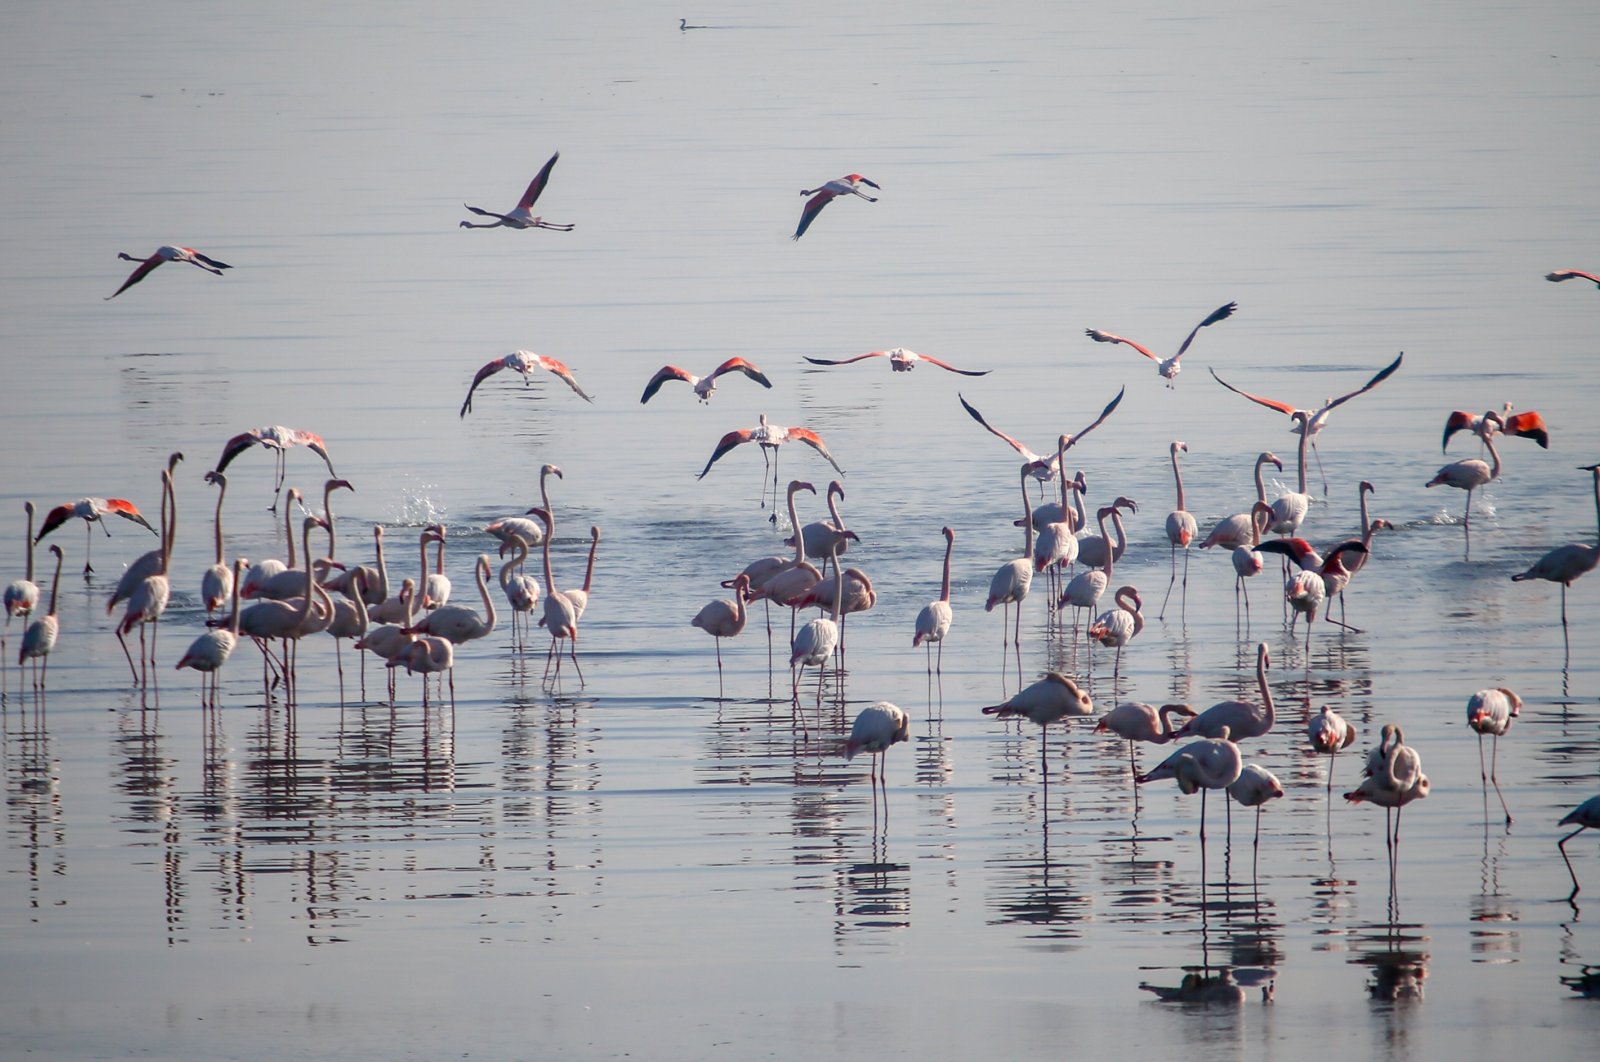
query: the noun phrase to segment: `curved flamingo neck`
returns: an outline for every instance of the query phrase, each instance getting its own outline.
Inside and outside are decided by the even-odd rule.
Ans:
[[[827,494],[826,503],[836,531],[843,532],[845,526],[836,504],[836,498],[843,498],[843,487],[835,482],[830,484]]]
[[[1027,484],[1029,476],[1027,466],[1024,464],[1019,480],[1022,497],[1023,511],[1023,523],[1025,534],[1025,545],[1021,555],[1024,559],[1031,559],[1033,555],[1034,535],[1032,512],[1027,493]]]
[[[591,528],[591,544],[588,556],[585,576],[582,589],[586,594],[590,591],[600,533],[598,526]]]
[[[492,631],[496,624],[497,619],[493,601],[489,592],[487,582],[490,569],[490,563],[486,557],[481,557],[475,567],[476,582],[485,606],[486,627],[488,631]]]
[[[224,563],[224,552],[222,528],[222,511],[226,488],[226,480],[222,478],[219,482],[219,491],[214,514],[214,528],[215,564],[220,565]]]
[[[1275,709],[1273,700],[1266,676],[1267,670],[1267,653],[1258,651],[1257,670],[1258,685],[1264,710],[1266,726],[1269,730],[1275,723]]]
[[[1099,527],[1101,539],[1107,542],[1107,546],[1103,569],[1108,585],[1112,577],[1114,557],[1113,552],[1109,545],[1110,540],[1107,534],[1105,521],[1107,516],[1107,509],[1100,509],[1097,513],[1097,523]],[[1116,512],[1113,506],[1111,513]]]
[[[1258,498],[1257,501],[1266,501],[1264,481],[1263,466],[1268,460],[1268,456],[1264,453],[1256,459],[1254,475]]]
[[[1111,519],[1116,535],[1116,542],[1114,550],[1108,549],[1108,553],[1114,553],[1116,559],[1120,559],[1127,547],[1127,540],[1125,528],[1118,507],[1112,506]]]
[[[954,535],[947,532],[947,544],[944,557],[940,601],[949,602],[950,598],[951,566]],[[1600,515],[1600,473],[1597,473],[1596,481],[1597,485],[1597,515]]]
[[[1171,717],[1184,709],[1183,705],[1169,704],[1161,707],[1158,712],[1160,724],[1161,739],[1163,743],[1172,739],[1174,735],[1174,729]]]
[[[791,528],[794,532],[795,542],[795,568],[804,563],[804,547],[802,531],[798,522],[795,504],[795,496],[798,488],[792,484],[787,493],[787,505]]]
[[[1493,440],[1492,433],[1484,435],[1484,441],[1492,459],[1489,477],[1491,481],[1499,478],[1501,471],[1501,460]]]

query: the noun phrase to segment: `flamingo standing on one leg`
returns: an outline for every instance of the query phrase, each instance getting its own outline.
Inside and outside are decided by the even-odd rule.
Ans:
[[[883,787],[886,796],[886,774],[882,757],[893,744],[909,741],[909,718],[906,712],[890,702],[880,701],[861,710],[854,721],[844,751],[847,761],[862,751],[873,755],[873,777],[875,782]]]
[[[1561,585],[1561,618],[1564,644],[1570,652],[1566,606],[1567,588],[1578,578],[1600,565],[1600,544],[1590,546],[1579,543],[1572,543],[1550,550],[1524,572],[1512,576],[1512,581],[1525,581],[1535,579],[1557,582]],[[1588,466],[1583,466],[1582,470],[1590,472],[1593,478],[1597,521],[1597,536],[1600,536],[1600,463]]]
[[[1177,576],[1176,554],[1179,549],[1184,550],[1185,560],[1183,578],[1182,602],[1186,605],[1187,574],[1189,547],[1197,535],[1197,523],[1194,516],[1185,509],[1184,488],[1177,454],[1188,451],[1187,444],[1181,440],[1170,443],[1170,455],[1176,486],[1176,507],[1166,518],[1166,532],[1171,548],[1171,575],[1167,592],[1158,619],[1164,619],[1165,608],[1170,598],[1170,593]]]
[[[1238,778],[1227,787],[1228,795],[1235,801],[1246,807],[1254,807],[1256,811],[1255,831],[1253,845],[1253,876],[1258,876],[1260,818],[1262,807],[1271,800],[1283,797],[1285,792],[1279,780],[1268,770],[1256,764],[1248,764],[1243,767]],[[1231,843],[1231,802],[1228,806],[1230,841]]]
[[[1099,720],[1094,729],[1094,733],[1111,732],[1127,739],[1129,743],[1130,769],[1132,777],[1138,776],[1135,742],[1164,744],[1174,740],[1175,734],[1171,718],[1174,714],[1192,718],[1197,714],[1186,704],[1166,704],[1158,709],[1141,702],[1125,702],[1115,707]]]
[[[211,258],[192,248],[164,245],[144,259],[120,251],[117,259],[141,263],[112,295],[107,298],[107,302],[142,280],[157,267],[166,262],[173,261],[186,262],[220,276],[223,270],[233,268],[228,264]]]
[[[1480,777],[1485,787],[1485,806],[1488,785],[1493,784],[1505,815],[1505,820],[1508,827],[1513,821],[1496,778],[1498,738],[1509,731],[1513,721],[1521,712],[1522,699],[1510,689],[1503,687],[1479,690],[1469,700],[1467,706],[1467,721],[1470,728],[1478,734],[1480,757]],[[1494,737],[1493,754],[1485,771],[1483,751],[1483,738],[1485,734]]]
[[[304,445],[323,459],[331,476],[337,476],[324,440],[318,435],[306,430],[289,428],[281,425],[274,425],[244,431],[228,440],[214,471],[220,473],[237,457],[254,445],[260,445],[274,452],[276,467],[274,502],[269,511],[276,512],[286,473],[286,451],[298,445]]]
[[[1210,788],[1226,789],[1240,777],[1243,767],[1240,749],[1230,738],[1228,727],[1222,726],[1215,737],[1192,741],[1179,748],[1155,768],[1135,780],[1141,784],[1168,778],[1175,780],[1184,796],[1199,790],[1202,795],[1202,809],[1199,835],[1202,847],[1202,875],[1204,871],[1206,793]]]
[[[1189,333],[1176,354],[1169,358],[1162,359],[1140,344],[1121,336],[1095,329],[1086,329],[1085,335],[1098,342],[1127,345],[1157,364],[1158,374],[1166,381],[1169,388],[1174,386],[1173,381],[1181,370],[1179,360],[1189,347],[1201,329],[1230,317],[1237,308],[1237,302],[1231,302],[1213,311]]]
[[[930,676],[937,669],[942,675],[942,644],[949,630],[953,616],[950,598],[951,563],[955,533],[950,527],[944,527],[941,532],[947,540],[942,572],[940,597],[922,608],[916,619],[912,648],[925,643]],[[932,644],[939,643],[939,650],[937,664],[933,661]]]
[[[1588,799],[1561,819],[1557,825],[1562,826],[1577,824],[1578,829],[1558,840],[1558,846],[1573,882],[1573,889],[1568,898],[1569,902],[1581,891],[1576,875],[1566,851],[1565,844],[1585,829],[1600,829],[1600,794]]]
[[[1316,752],[1327,754],[1329,759],[1327,787],[1331,798],[1334,758],[1336,753],[1352,744],[1357,736],[1355,728],[1329,706],[1323,706],[1318,715],[1312,717],[1306,728],[1309,741]]]
[[[647,403],[660,389],[664,383],[671,381],[681,381],[690,385],[695,396],[703,403],[709,402],[715,391],[717,379],[726,373],[739,372],[768,390],[773,385],[757,366],[743,358],[735,356],[726,360],[709,374],[703,377],[695,376],[680,368],[670,365],[663,366],[649,381],[640,400],[641,405]]]
[[[593,398],[584,391],[569,368],[559,360],[524,350],[518,350],[486,364],[476,372],[458,415],[463,418],[472,408],[472,398],[478,386],[486,379],[504,370],[513,370],[523,375],[525,387],[531,382],[529,378],[535,370],[548,371],[562,379],[579,397],[592,404]]]
[[[839,643],[844,578],[835,578],[831,616],[810,620],[797,631],[791,642],[791,656],[789,664],[791,675],[791,691],[794,704],[798,709],[798,678],[800,670],[809,665],[818,668],[818,700],[820,706],[823,667],[832,656]],[[837,570],[837,556],[833,563]],[[805,717],[801,712],[802,726]]]
[[[533,179],[515,208],[506,215],[464,204],[465,209],[479,216],[495,218],[492,222],[477,224],[462,219],[458,227],[480,229],[502,227],[522,230],[538,228],[569,232],[575,227],[571,224],[558,224],[546,222],[541,217],[533,215],[532,209],[548,182],[552,170],[559,157],[559,152],[555,152]]]
[[[792,239],[797,240],[803,235],[823,208],[836,197],[843,195],[855,195],[874,203],[878,199],[860,190],[863,185],[880,191],[880,185],[855,172],[843,177],[829,181],[819,188],[801,190],[800,195],[812,197],[805,205],[801,219]]]
[[[983,714],[1001,718],[1026,717],[1040,727],[1041,776],[1047,783],[1048,775],[1046,770],[1048,725],[1062,719],[1092,715],[1093,703],[1090,694],[1079,687],[1076,681],[1059,672],[1049,672],[1044,677],[1022,690],[1003,703],[982,708]]]
[[[1260,574],[1264,569],[1264,561],[1259,552],[1261,535],[1270,524],[1272,513],[1270,505],[1263,501],[1257,501],[1249,515],[1252,525],[1250,542],[1234,547],[1230,556],[1236,575],[1236,627],[1238,619],[1239,596],[1243,594],[1246,625],[1248,629],[1249,609],[1248,592],[1245,580]]]
[[[745,628],[747,620],[746,602],[751,580],[748,575],[741,573],[733,579],[734,600],[716,600],[704,605],[690,621],[691,626],[704,630],[714,638],[719,679],[719,689],[722,680],[723,666],[720,655],[720,641],[724,638],[737,637]]]

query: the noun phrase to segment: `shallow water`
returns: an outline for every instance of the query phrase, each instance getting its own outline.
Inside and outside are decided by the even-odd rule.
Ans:
[[[63,527],[62,632],[42,707],[7,672],[0,1024],[14,1048],[57,1057],[443,1056],[909,1056],[1123,1050],[1222,1057],[1313,1044],[1380,1057],[1488,1056],[1528,1044],[1568,1057],[1594,1042],[1600,864],[1592,834],[1568,846],[1587,889],[1571,904],[1553,822],[1600,787],[1598,607],[1585,580],[1569,592],[1572,653],[1562,652],[1556,587],[1509,581],[1548,547],[1592,535],[1593,350],[1600,305],[1587,285],[1545,283],[1551,268],[1596,268],[1596,15],[1590,7],[1349,9],[1304,23],[1252,4],[984,14],[953,5],[823,10],[747,5],[670,18],[628,2],[564,13],[397,7],[390,22],[308,6],[271,25],[226,7],[102,10],[90,26],[48,7],[14,14],[0,71],[7,106],[0,359],[7,391],[0,530],[15,575],[22,503],[123,495],[155,519],[160,466],[179,449],[176,595],[158,634],[158,690],[134,691],[103,604],[123,565],[156,542],[130,523],[92,532],[96,576],[82,580],[83,530]],[[543,644],[519,652],[507,627],[458,654],[455,713],[405,678],[394,706],[347,651],[344,704],[328,645],[302,647],[298,707],[263,698],[259,665],[242,649],[224,672],[222,712],[202,715],[194,675],[170,667],[201,626],[198,574],[212,559],[210,469],[230,435],[273,422],[319,431],[355,493],[337,495],[340,559],[371,559],[371,525],[384,524],[391,570],[414,573],[419,527],[444,520],[456,597],[471,605],[483,523],[534,503],[540,463],[558,463],[556,582],[577,584],[592,523],[604,531],[579,656],[587,681],[545,682]],[[844,509],[879,605],[847,621],[848,675],[791,707],[781,618],[772,671],[759,614],[721,656],[686,622],[744,562],[783,549],[757,498],[766,473],[744,446],[695,479],[720,436],[765,414],[819,431],[847,473]],[[1354,635],[1318,623],[1308,650],[1282,626],[1272,575],[1254,580],[1249,630],[1234,618],[1228,561],[1198,552],[1163,621],[1170,439],[1185,439],[1187,502],[1203,529],[1250,498],[1250,460],[1269,447],[1286,461],[1268,491],[1294,489],[1294,439],[1282,417],[1223,392],[1207,375],[1306,406],[1356,387],[1403,349],[1396,377],[1336,411],[1318,442],[1331,489],[1306,526],[1319,544],[1353,533],[1359,479],[1394,525],[1347,596]],[[1034,449],[1088,423],[1123,385],[1123,405],[1069,456],[1099,505],[1122,493],[1140,502],[1115,580],[1140,586],[1151,622],[1114,669],[1049,623],[1039,591],[1026,602],[1021,654],[1003,657],[1001,617],[980,610],[991,572],[1021,546],[1015,455],[964,415],[957,393]],[[1289,790],[1263,812],[1258,865],[1243,809],[1230,845],[1214,798],[1202,866],[1196,803],[1165,782],[1131,790],[1125,746],[1078,723],[1051,732],[1043,778],[1038,730],[979,714],[1051,667],[1089,682],[1097,705],[1253,697],[1256,641],[1270,645],[1279,727],[1244,748]],[[1405,812],[1394,896],[1376,809],[1328,805],[1327,764],[1303,745],[1303,721],[1326,703],[1362,731],[1334,768],[1335,804],[1385,721],[1402,723],[1434,786]],[[1439,465],[1443,416],[1507,402],[1546,415],[1553,447],[1503,441],[1504,476],[1476,497],[1467,561],[1459,495],[1421,487]],[[229,466],[228,553],[283,556],[269,454],[254,449]],[[1481,790],[1466,697],[1503,683],[1527,702],[1498,756],[1512,827]],[[888,754],[884,797],[836,749],[856,710],[884,698],[910,711],[912,741]],[[575,232],[460,232],[460,202],[505,208],[553,150],[563,154],[539,209]],[[938,591],[943,524],[955,529],[954,624],[937,684],[909,642],[915,612]],[[705,407],[675,384],[640,408],[643,383],[665,361],[702,373],[734,352],[763,366],[773,390],[729,378]],[[595,404],[548,376],[484,383],[467,418],[456,413],[476,368],[519,346],[565,360]],[[1204,313],[1231,299],[1240,312],[1199,335],[1170,391],[1141,357],[1082,336],[1103,327],[1169,353]],[[130,253],[186,243],[236,266],[222,279],[170,264],[109,303]],[[881,201],[831,204],[798,244],[799,190],[853,169],[882,184]],[[897,344],[992,375],[806,365]],[[825,485],[832,471],[808,449],[785,446],[777,475]],[[302,448],[288,455],[290,483],[317,494],[326,469]]]

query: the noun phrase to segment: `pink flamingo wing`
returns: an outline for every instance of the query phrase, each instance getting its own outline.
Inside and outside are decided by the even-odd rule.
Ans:
[[[730,432],[722,437],[701,473],[696,478],[703,479],[716,461],[740,444],[750,441],[753,433],[747,428]]]
[[[1103,409],[1100,415],[1091,423],[1070,438],[1067,446],[1068,450],[1084,436],[1099,426],[1117,409],[1125,394],[1125,385],[1118,393]],[[1119,503],[1124,499],[1118,499]]]
[[[108,498],[106,502],[106,512],[112,513],[141,525],[153,533],[157,533],[132,503],[124,499],[116,498]]]
[[[976,408],[965,401],[964,397],[958,394],[958,399],[969,414],[975,420],[987,430],[1007,443],[1022,456],[1031,461],[1039,460],[1038,455],[1034,454],[1014,438],[990,425]]]
[[[165,259],[158,252],[145,260],[137,267],[133,271],[112,296],[107,297],[107,301],[119,295],[128,288],[141,281],[147,275],[158,266],[162,264]]]
[[[691,382],[692,376],[684,370],[674,366],[668,365],[663,367],[654,374],[647,385],[640,400],[641,405],[647,403],[660,389],[665,382],[673,380],[685,382]]]
[[[825,188],[818,192],[806,203],[800,223],[792,239],[797,240],[804,234],[821,209],[837,194]]]
[[[789,429],[789,436],[810,446],[823,456],[840,475],[845,475],[844,470],[840,467],[819,436],[814,432],[805,428],[796,427]]]
[[[1298,409],[1289,403],[1262,397],[1244,391],[1226,382],[1211,368],[1210,373],[1216,381],[1227,389],[1246,398],[1251,401],[1291,416]]]
[[[493,360],[485,365],[476,373],[460,411],[459,416],[463,418],[471,410],[472,396],[479,384],[489,377],[501,371],[507,367],[505,358]]]
[[[545,356],[539,356],[539,365],[563,380],[584,400],[592,403],[593,399],[582,389],[569,369],[561,362],[553,358]]]
[[[1237,308],[1237,302],[1230,302],[1214,311],[1195,327],[1183,342],[1174,358],[1180,358],[1192,343],[1195,337],[1201,329],[1210,325],[1229,318]]]
[[[553,168],[559,157],[559,150],[547,162],[533,179],[518,204],[518,209],[525,210],[530,210],[543,191]]]
[[[992,370],[966,370],[958,368],[940,359],[927,355],[917,355],[920,359],[948,371],[968,376],[979,376],[986,375]]]
[[[836,360],[815,358],[805,355],[804,360],[814,364],[828,366],[837,366],[849,364],[871,358],[888,356],[888,351],[875,351],[848,358]]]
[[[1151,360],[1159,362],[1161,359],[1143,346],[1124,337],[1097,329],[1086,329],[1086,336],[1098,342],[1128,345]]]
[[[1347,394],[1341,396],[1331,401],[1320,412],[1324,413],[1353,398],[1370,391],[1392,375],[1401,365],[1403,361],[1403,352],[1401,352],[1394,361],[1378,372],[1361,387]]]
[[[1532,411],[1516,414],[1506,419],[1504,429],[1505,433],[1521,437],[1531,438],[1542,448],[1549,449],[1549,436],[1545,423],[1539,413]]]
[[[234,436],[226,442],[220,459],[213,471],[220,473],[238,456],[250,447],[260,441],[257,431],[253,430]]]
[[[771,389],[771,383],[758,367],[738,355],[730,358],[720,365],[710,374],[710,378],[714,379],[726,373],[736,371],[741,373],[765,387]]]

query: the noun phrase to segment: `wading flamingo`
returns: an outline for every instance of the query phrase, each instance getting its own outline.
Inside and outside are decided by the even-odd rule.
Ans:
[[[1537,579],[1559,583],[1561,587],[1561,619],[1564,643],[1570,650],[1566,609],[1567,588],[1578,578],[1600,565],[1600,544],[1590,546],[1579,543],[1572,543],[1550,550],[1525,571],[1512,576],[1513,582]],[[1589,471],[1593,477],[1597,520],[1597,537],[1600,537],[1600,463],[1584,467],[1580,470]]]
[[[981,713],[1002,718],[1025,717],[1040,727],[1041,778],[1048,782],[1046,767],[1047,749],[1046,740],[1048,724],[1064,719],[1088,716],[1094,711],[1091,695],[1079,687],[1075,680],[1059,672],[1049,672],[1043,677],[1001,704],[983,707]]]
[[[1501,461],[1492,439],[1500,427],[1500,415],[1494,411],[1488,411],[1483,416],[1478,434],[1485,444],[1492,459],[1492,466],[1477,458],[1458,461],[1444,466],[1424,485],[1429,488],[1440,485],[1466,490],[1466,504],[1464,508],[1463,521],[1467,553],[1470,559],[1470,510],[1473,491],[1500,477]]]
[[[583,390],[568,367],[557,359],[522,350],[518,350],[488,363],[477,371],[458,415],[463,418],[472,410],[472,398],[478,386],[486,379],[504,370],[514,370],[523,376],[525,387],[531,382],[529,378],[535,370],[548,371],[560,378],[577,394],[587,402],[593,403],[592,397]]]
[[[240,558],[235,560],[229,575],[229,596],[231,600],[231,613],[224,627],[208,630],[196,637],[176,664],[176,669],[191,668],[200,674],[202,707],[215,709],[218,701],[219,672],[236,647],[240,634],[240,602],[239,589],[247,560]]]
[[[543,525],[525,515],[500,518],[491,522],[482,529],[503,544],[519,540],[530,549],[538,547],[543,541]],[[541,499],[540,506],[548,512],[553,512],[548,496],[547,479],[551,475],[564,479],[562,470],[553,464],[547,463],[541,466],[539,478]]]
[[[733,581],[734,599],[712,601],[703,606],[691,620],[690,625],[705,631],[714,638],[720,687],[723,671],[723,666],[720,655],[720,641],[724,638],[736,637],[745,629],[747,618],[746,602],[750,584],[750,576],[740,573]]]
[[[1009,625],[1011,604],[1017,605],[1014,640],[1020,655],[1020,625],[1023,602],[1028,595],[1034,571],[1034,534],[1027,492],[1029,473],[1028,466],[1024,465],[1020,468],[1019,482],[1022,494],[1025,543],[1020,556],[1001,565],[993,575],[984,608],[990,613],[997,604],[1003,606],[1002,635],[1002,664],[1004,669],[1004,653],[1006,645],[1005,629]]]
[[[1335,754],[1352,744],[1357,736],[1355,728],[1331,707],[1323,706],[1318,715],[1312,717],[1306,728],[1308,739],[1314,750],[1329,757],[1327,789],[1330,795],[1332,783]]]
[[[1284,797],[1285,792],[1279,780],[1268,770],[1256,764],[1248,764],[1243,767],[1238,778],[1227,787],[1228,795],[1243,806],[1256,808],[1255,831],[1253,845],[1253,876],[1258,871],[1260,818],[1262,807],[1271,800]],[[1231,844],[1231,802],[1228,806],[1229,838]]]
[[[880,186],[863,175],[852,173],[843,177],[829,181],[819,188],[801,190],[801,196],[813,196],[805,205],[801,219],[792,239],[797,240],[803,235],[823,208],[836,197],[843,195],[855,195],[874,203],[878,199],[860,190],[863,185],[880,191]]]
[[[969,376],[986,376],[991,370],[967,370],[958,368],[942,360],[901,347],[894,349],[874,351],[848,358],[834,360],[805,356],[805,361],[821,366],[841,366],[872,358],[886,357],[893,372],[908,372],[913,370],[919,362],[925,362],[954,373]]]
[[[1368,755],[1368,774],[1357,788],[1344,794],[1345,799],[1353,803],[1368,802],[1386,809],[1385,841],[1390,863],[1390,886],[1393,894],[1397,883],[1397,865],[1400,817],[1405,805],[1427,796],[1431,787],[1430,779],[1420,770],[1420,758],[1412,748],[1403,744],[1403,734],[1398,726],[1387,724],[1383,729],[1380,746]],[[1391,812],[1393,817],[1392,831],[1390,827]]]
[[[1464,430],[1480,435],[1486,430],[1492,433],[1533,439],[1541,449],[1549,449],[1549,431],[1541,415],[1536,410],[1513,415],[1511,403],[1507,402],[1499,412],[1500,426],[1485,422],[1484,416],[1462,411],[1454,411],[1447,418],[1442,438],[1442,452],[1447,450],[1450,439],[1456,432]]]
[[[230,269],[230,265],[209,257],[192,248],[164,245],[148,257],[143,259],[120,251],[117,259],[138,262],[139,266],[134,270],[112,296],[106,297],[107,302],[142,280],[151,272],[163,263],[171,261],[186,262],[220,276],[223,270]]]
[[[886,776],[882,756],[894,744],[909,741],[909,719],[907,713],[891,702],[881,701],[861,710],[855,718],[844,752],[847,761],[863,751],[873,756],[873,779],[886,790]]]
[[[859,536],[847,529],[839,512],[836,500],[844,500],[845,492],[841,483],[836,480],[830,482],[827,490],[826,501],[830,514],[831,520],[808,522],[800,531],[806,557],[823,560],[825,573],[828,559],[835,552],[842,554],[848,552],[848,543],[852,538],[859,541]],[[791,546],[796,543],[792,534],[784,539],[784,545]]]
[[[1198,789],[1202,795],[1202,810],[1199,836],[1202,846],[1202,867],[1204,859],[1203,850],[1205,841],[1206,793],[1209,789],[1227,789],[1241,776],[1243,765],[1240,749],[1230,738],[1228,727],[1224,726],[1218,729],[1216,736],[1192,741],[1179,748],[1155,768],[1135,780],[1140,784],[1171,778],[1178,784],[1181,794],[1190,795]]]
[[[1508,827],[1513,820],[1500,789],[1496,775],[1498,738],[1509,731],[1513,721],[1520,713],[1523,703],[1521,698],[1510,689],[1502,687],[1479,690],[1469,698],[1466,711],[1468,726],[1478,734],[1480,757],[1480,777],[1484,786],[1486,807],[1488,785],[1492,784],[1502,805]],[[1486,734],[1494,738],[1493,751],[1487,770],[1484,765],[1483,738]]]
[[[497,616],[487,584],[491,571],[490,557],[480,554],[474,566],[475,580],[485,609],[482,615],[470,608],[460,605],[443,605],[418,619],[407,632],[421,636],[441,637],[456,645],[484,638],[493,632],[497,624]]]
[[[940,597],[923,607],[916,619],[913,647],[925,644],[929,674],[937,671],[942,675],[942,644],[949,630],[953,616],[950,600],[951,563],[955,533],[950,527],[943,527],[942,532],[946,540],[946,546],[943,564]],[[938,643],[939,649],[936,663],[932,650],[933,643]]]
[[[1231,550],[1243,545],[1248,545],[1260,535],[1252,530],[1253,517],[1252,510],[1231,515],[1217,522],[1198,548],[1203,550],[1216,546]],[[1254,479],[1257,492],[1257,503],[1266,504],[1263,466],[1270,462],[1281,472],[1283,468],[1282,461],[1272,452],[1261,452],[1255,460]]]
[[[35,508],[33,501],[25,501],[24,506],[26,517],[25,544],[25,578],[11,581],[4,590],[5,634],[0,637],[0,658],[7,658],[3,637],[8,637],[11,620],[16,617],[22,617],[25,629],[28,619],[38,604],[40,592],[34,578],[35,573],[33,531]]]
[[[226,475],[209,470],[205,475],[205,481],[219,487],[214,516],[214,562],[202,575],[201,586],[201,597],[208,616],[222,607],[224,601],[232,595],[236,569],[228,566],[225,559],[222,526],[222,511],[227,485]]]
[[[669,381],[681,381],[690,385],[695,396],[703,403],[708,402],[715,392],[718,377],[728,373],[739,372],[768,390],[773,385],[757,366],[743,358],[735,356],[728,359],[704,377],[696,376],[676,366],[667,365],[658,370],[647,384],[640,401],[644,405]]]
[[[64,556],[62,548],[55,543],[48,548],[56,559],[47,614],[42,617],[32,620],[24,631],[18,655],[19,671],[27,660],[34,659],[33,687],[36,693],[42,693],[45,687],[48,658],[58,640],[59,626],[57,608],[60,577]]]
[[[1600,829],[1600,794],[1588,799],[1561,819],[1557,825],[1562,826],[1577,824],[1577,829],[1558,840],[1558,847],[1572,877],[1573,889],[1568,897],[1569,901],[1579,893],[1580,887],[1564,845],[1585,829]]]
[[[516,229],[539,228],[570,232],[574,226],[570,224],[558,224],[546,222],[541,217],[532,215],[532,209],[547,184],[550,174],[560,155],[555,152],[530,183],[516,207],[510,213],[502,214],[464,204],[464,208],[475,215],[496,218],[490,223],[474,223],[464,220],[459,223],[460,228],[483,228],[506,227]]]
[[[1189,548],[1199,533],[1194,515],[1186,510],[1184,488],[1178,458],[1179,452],[1188,452],[1187,444],[1182,441],[1173,441],[1170,445],[1170,457],[1176,484],[1176,508],[1168,514],[1166,521],[1166,533],[1169,540],[1171,560],[1171,575],[1167,592],[1158,619],[1162,619],[1174,584],[1177,579],[1176,553],[1180,548],[1185,556],[1180,612],[1186,603],[1187,575]]]
[[[1263,736],[1271,730],[1276,720],[1274,704],[1266,676],[1270,666],[1270,653],[1266,642],[1260,642],[1257,647],[1256,675],[1261,704],[1231,700],[1216,703],[1186,723],[1175,735],[1180,738],[1194,736],[1213,738],[1228,736],[1236,742]]]
[[[820,707],[823,666],[831,657],[839,642],[844,579],[835,579],[831,616],[810,620],[797,631],[792,640],[790,662],[792,699],[798,710],[798,672],[808,665],[818,668],[818,702]],[[837,557],[833,562],[837,571]],[[805,717],[801,712],[802,726]]]
[[[1120,676],[1120,660],[1123,648],[1144,629],[1145,621],[1141,611],[1142,601],[1137,589],[1130,584],[1117,589],[1113,597],[1117,608],[1101,613],[1090,626],[1088,632],[1089,638],[1105,647],[1114,647],[1117,651],[1114,667],[1114,681]]]
[[[1239,595],[1243,593],[1246,623],[1248,627],[1249,610],[1248,591],[1244,580],[1260,574],[1264,568],[1264,561],[1259,552],[1261,537],[1270,523],[1272,515],[1271,507],[1265,501],[1257,501],[1249,515],[1252,524],[1250,541],[1234,548],[1231,554],[1231,561],[1236,573],[1236,626],[1238,619]]]
[[[576,654],[579,614],[577,607],[567,594],[557,589],[553,577],[551,562],[551,542],[553,534],[553,515],[547,510],[535,508],[529,512],[541,519],[545,526],[542,544],[545,587],[543,618],[545,628],[551,636],[551,645],[547,655],[546,673],[549,673],[552,656],[555,664],[555,676],[559,679],[561,660],[558,642],[569,639],[569,653],[581,684],[585,682]]]
[[[1196,326],[1185,339],[1176,354],[1169,358],[1162,359],[1140,344],[1121,336],[1096,329],[1086,329],[1085,335],[1100,343],[1125,344],[1156,363],[1159,375],[1166,380],[1169,387],[1174,386],[1173,381],[1181,370],[1179,360],[1189,347],[1201,329],[1230,317],[1237,310],[1237,302],[1231,302],[1216,309]]]
[[[1191,719],[1197,714],[1190,706],[1183,704],[1168,704],[1157,708],[1141,702],[1125,702],[1115,707],[1099,720],[1094,729],[1095,733],[1113,733],[1128,740],[1131,776],[1138,777],[1135,742],[1165,744],[1175,739],[1171,716],[1178,715]]]

